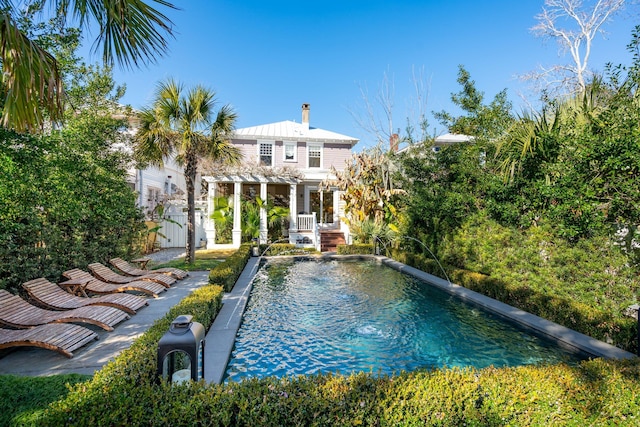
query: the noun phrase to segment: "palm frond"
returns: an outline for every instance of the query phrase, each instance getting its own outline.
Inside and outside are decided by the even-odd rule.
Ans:
[[[168,39],[173,38],[173,22],[157,9],[140,0],[113,0],[109,1],[97,0],[57,0],[56,4],[59,9],[74,16],[79,22],[81,27],[85,28],[89,26],[90,21],[94,20],[99,25],[99,33],[94,44],[94,52],[101,45],[103,60],[111,66],[116,61],[127,69],[151,63],[155,63],[158,57],[162,57],[168,50]],[[166,0],[153,0],[153,2],[167,8],[178,10],[176,6]]]
[[[63,109],[63,89],[58,65],[54,57],[37,45],[21,32],[7,12],[0,14],[0,57],[3,72],[2,83],[2,95],[3,107],[1,123],[3,127],[12,128],[20,132],[26,130],[33,131],[41,127],[44,121],[43,109],[49,114],[49,118],[53,121],[61,120]]]
[[[174,133],[165,124],[158,116],[157,110],[150,108],[144,108],[138,114],[139,126],[134,138],[136,145],[135,144],[134,156],[137,162],[141,164],[149,164],[157,166],[162,166],[165,159],[170,157],[174,150],[173,142],[176,137]]]

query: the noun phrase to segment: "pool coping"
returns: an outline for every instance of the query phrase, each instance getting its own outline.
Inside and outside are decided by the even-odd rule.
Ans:
[[[612,359],[633,359],[636,355],[563,326],[450,282],[387,257],[376,255],[346,255],[324,254],[296,256],[292,258],[301,259],[374,260],[389,267],[424,281],[446,292],[497,314],[536,332],[570,349],[597,357]],[[226,294],[223,299],[223,305],[207,334],[204,354],[205,364],[204,376],[208,383],[222,383],[226,369],[252,288],[253,279],[263,257],[251,257],[243,270],[232,291]],[[285,257],[265,257],[265,259],[280,258]]]
[[[379,261],[383,264],[422,280],[459,298],[477,305],[530,329],[574,350],[586,353],[591,356],[612,359],[630,359],[638,357],[632,353],[586,335],[556,323],[504,303],[474,291],[389,258],[378,256]]]

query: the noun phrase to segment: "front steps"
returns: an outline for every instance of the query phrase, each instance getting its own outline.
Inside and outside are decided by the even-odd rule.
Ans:
[[[320,240],[321,252],[335,252],[337,249],[337,245],[346,243],[344,233],[339,231],[332,231],[328,230],[326,231],[320,231]]]

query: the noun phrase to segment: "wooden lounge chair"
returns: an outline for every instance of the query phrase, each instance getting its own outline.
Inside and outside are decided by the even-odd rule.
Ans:
[[[172,284],[177,280],[173,278],[160,273],[150,274],[134,277],[121,275],[112,270],[108,267],[100,263],[93,263],[88,265],[88,267],[91,271],[93,275],[102,280],[109,283],[124,284],[141,280],[156,282],[168,288]]]
[[[57,285],[44,278],[40,278],[23,283],[23,287],[27,292],[29,296],[39,304],[49,309],[56,310],[68,310],[86,306],[109,306],[117,308],[131,314],[135,314],[137,310],[148,304],[145,299],[137,295],[120,293],[103,295],[92,298],[83,297],[74,295],[64,290]]]
[[[113,326],[129,318],[129,315],[123,311],[112,307],[96,306],[81,307],[76,309],[64,311],[53,311],[40,308],[30,304],[19,296],[11,293],[5,290],[0,290],[0,323],[7,325],[14,328],[28,328],[34,326],[50,323],[71,323],[76,322],[92,324],[100,327],[108,331],[113,331]]]
[[[129,291],[142,293],[157,298],[158,294],[167,290],[167,288],[160,284],[149,281],[135,281],[121,285],[108,283],[97,278],[85,271],[76,268],[63,272],[62,275],[70,279],[92,279],[86,284],[85,291],[87,292],[100,295],[123,293]]]
[[[126,261],[120,258],[114,258],[109,261],[111,265],[121,272],[125,275],[134,277],[146,275],[150,273],[161,273],[173,277],[177,279],[183,279],[188,276],[187,272],[181,269],[168,267],[151,270],[146,270],[140,269],[132,265]]]
[[[0,328],[0,349],[5,349],[15,347],[39,347],[55,351],[69,358],[73,357],[73,351],[94,340],[98,340],[98,335],[93,331],[79,325],[60,323],[51,323],[20,330]]]

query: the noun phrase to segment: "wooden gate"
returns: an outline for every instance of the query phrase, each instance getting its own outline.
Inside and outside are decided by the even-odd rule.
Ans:
[[[185,248],[187,236],[187,212],[175,212],[164,216],[172,221],[163,220],[161,224],[162,228],[158,231],[166,237],[157,236],[161,248]],[[202,242],[206,243],[206,235],[204,225],[204,211],[197,209],[196,212],[195,231],[196,239],[196,249],[202,246]]]

